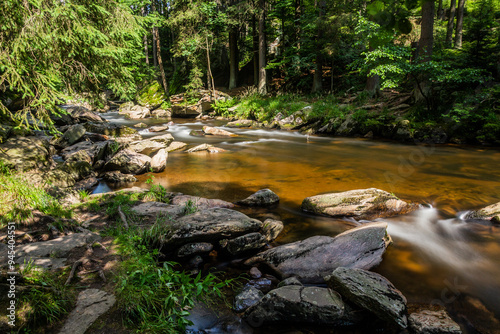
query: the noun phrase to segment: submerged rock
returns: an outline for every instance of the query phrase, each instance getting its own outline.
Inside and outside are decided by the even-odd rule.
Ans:
[[[123,173],[128,174],[140,174],[146,172],[150,166],[151,158],[146,155],[138,153],[128,149],[126,149],[119,152],[114,156],[105,164],[104,168],[107,170],[118,170]]]
[[[214,153],[225,152],[226,150],[219,148],[213,146],[208,144],[202,144],[188,150],[187,153],[191,153],[198,152],[206,151],[210,153]]]
[[[356,318],[351,314],[350,310],[344,303],[340,295],[331,289],[318,287],[308,287],[289,285],[271,291],[267,294],[257,303],[251,307],[245,312],[244,316],[249,324],[254,327],[258,327],[265,323],[289,322],[298,323],[306,323],[328,325],[348,325],[353,323]]]
[[[318,195],[306,198],[302,204],[302,210],[318,214],[323,214],[334,217],[353,217],[356,219],[370,219],[393,216],[408,213],[417,209],[420,205],[412,203],[408,203],[385,191],[374,188],[366,189],[354,190],[343,192]]]
[[[245,206],[270,206],[275,204],[279,202],[279,197],[272,190],[268,189],[262,189],[251,195],[245,199],[238,201],[237,204]]]
[[[462,332],[459,325],[450,318],[448,314],[444,310],[438,311],[423,310],[419,312],[410,314],[408,318],[410,327],[416,334],[461,334]]]
[[[369,269],[379,264],[382,260],[382,256],[391,240],[386,231],[387,223],[378,222],[363,225],[340,234],[334,238],[327,236],[316,236],[300,241],[279,246],[261,253],[246,261],[247,265],[263,262],[278,271],[283,277],[296,276],[302,283],[324,283],[324,277],[339,267]]]
[[[373,313],[379,317],[379,318],[403,328],[407,328],[406,305],[406,299],[399,290],[397,290],[391,282],[379,274],[356,268],[349,268],[339,267],[330,275],[325,278],[329,287],[336,290],[349,301],[368,311]]]

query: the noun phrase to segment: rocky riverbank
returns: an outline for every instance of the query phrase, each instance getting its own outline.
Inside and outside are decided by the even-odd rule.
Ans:
[[[279,324],[317,325],[370,332],[374,328],[388,332],[406,330],[412,333],[460,333],[461,329],[442,308],[408,304],[402,293],[387,278],[370,271],[383,261],[383,255],[392,242],[385,223],[374,219],[410,213],[418,208],[420,204],[402,200],[380,189],[355,189],[341,193],[322,194],[304,199],[301,209],[306,212],[330,217],[356,219],[360,225],[336,236],[318,235],[288,244],[275,243],[285,224],[272,214],[256,219],[242,213],[244,206],[260,207],[263,211],[279,203],[279,196],[270,189],[263,189],[235,203],[170,192],[161,186],[152,184],[150,189],[133,188],[107,194],[87,195],[102,180],[132,186],[136,175],[150,171],[159,172],[167,168],[168,152],[188,148],[188,144],[176,141],[168,132],[168,125],[148,129],[159,134],[144,140],[136,129],[107,122],[98,114],[82,107],[70,107],[67,114],[55,120],[61,135],[51,137],[36,131],[19,136],[9,126],[3,126],[3,142],[0,146],[0,159],[4,169],[23,171],[31,184],[46,188],[73,216],[64,218],[35,210],[18,223],[14,239],[17,245],[13,262],[25,268],[28,263],[64,279],[70,303],[64,307],[71,313],[61,312],[47,329],[57,332],[95,333],[100,331],[129,332],[120,319],[129,317],[127,301],[120,298],[116,277],[131,278],[119,271],[127,257],[115,243],[119,236],[134,231],[138,244],[133,244],[158,255],[158,267],[167,260],[181,263],[177,269],[187,272],[193,279],[211,272],[213,267],[225,263],[223,275],[237,277],[241,286],[227,293],[234,312],[232,316],[242,328],[265,328]],[[500,204],[496,204],[469,214],[468,218],[498,222]],[[229,131],[204,126],[202,136],[233,136]],[[203,144],[186,150],[186,154],[197,151],[216,153],[224,151],[211,145]],[[0,245],[3,263],[8,263],[8,238],[2,238]],[[26,320],[23,326],[29,326],[33,321],[28,312],[17,316]],[[23,284],[21,290],[39,289],[38,285]],[[85,318],[78,316],[89,312],[93,314]],[[199,333],[211,329],[199,327]],[[106,324],[106,316],[114,320]],[[243,273],[249,280],[238,276]]]

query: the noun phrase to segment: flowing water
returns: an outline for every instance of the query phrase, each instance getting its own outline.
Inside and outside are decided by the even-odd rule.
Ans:
[[[413,214],[383,220],[389,223],[388,231],[394,242],[388,249],[381,265],[374,270],[388,278],[407,298],[409,302],[427,305],[442,305],[470,332],[500,333],[500,228],[486,223],[464,221],[460,218],[465,210],[476,209],[500,201],[500,150],[472,147],[403,145],[398,143],[360,139],[307,136],[294,132],[242,129],[227,129],[239,136],[230,138],[214,137],[195,137],[190,135],[191,130],[199,130],[204,125],[223,126],[223,122],[199,122],[191,120],[177,120],[169,131],[177,140],[193,145],[208,143],[229,151],[220,154],[173,152],[169,154],[167,169],[162,173],[154,175],[154,181],[173,191],[210,198],[218,198],[229,201],[239,200],[262,188],[270,188],[280,196],[280,205],[273,209],[248,209],[244,212],[256,218],[273,216],[283,221],[286,227],[275,243],[281,244],[301,240],[314,235],[334,235],[360,224],[354,221],[315,216],[302,212],[299,207],[303,199],[316,194],[374,187],[391,192],[401,198],[425,204],[424,208]],[[104,116],[114,122],[130,125],[138,122],[123,119],[115,113],[109,113]],[[145,183],[148,174],[139,177],[139,186],[148,187]],[[140,132],[146,138],[157,134],[146,131]],[[159,120],[145,120],[151,124],[164,122]]]

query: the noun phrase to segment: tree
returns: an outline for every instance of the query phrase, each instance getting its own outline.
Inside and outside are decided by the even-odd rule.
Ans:
[[[159,69],[160,76],[162,84],[164,90],[167,95],[169,94],[168,85],[164,68],[161,52],[161,44],[159,32],[159,28],[155,24],[153,27],[153,32],[154,40],[156,44],[156,53],[155,55]],[[155,0],[153,0],[152,4],[153,12],[156,12],[156,5]]]
[[[458,3],[457,22],[456,26],[455,39],[455,48],[457,49],[461,49],[462,47],[462,43],[463,23],[464,10],[465,4],[465,0],[459,0]]]
[[[267,47],[265,30],[266,10],[266,4],[265,0],[259,0],[259,7],[260,11],[259,16],[259,75],[258,90],[259,94],[263,95],[267,95],[267,81],[266,66],[267,64],[266,59]]]
[[[143,76],[140,64],[144,64],[143,44],[144,28],[144,17],[133,13],[131,6],[134,3],[111,0],[28,0],[24,1],[1,1],[2,27],[0,34],[0,112],[9,116],[21,125],[29,127],[32,119],[37,119],[46,124],[51,124],[50,115],[57,111],[56,106],[65,96],[83,92],[93,93],[95,97],[103,89],[111,89],[122,98],[129,98],[136,92],[136,83],[142,80]],[[22,102],[19,106],[12,102],[17,100]]]
[[[237,88],[238,82],[239,60],[238,49],[238,26],[234,23],[230,24],[229,31],[229,38],[230,66],[229,85],[229,89]],[[230,7],[235,7],[235,0],[230,0]]]
[[[447,27],[446,42],[446,46],[450,48],[452,47],[453,37],[454,24],[456,7],[456,0],[450,0],[450,5],[448,21]]]
[[[321,0],[321,1],[315,5],[318,9],[317,32],[317,38],[316,43],[317,41],[316,56],[316,66],[313,79],[312,93],[317,93],[322,91],[323,64],[322,44],[323,34],[323,20],[325,8],[326,5],[325,0]]]

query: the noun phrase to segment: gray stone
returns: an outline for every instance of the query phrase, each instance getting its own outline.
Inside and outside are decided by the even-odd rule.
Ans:
[[[322,214],[334,217],[353,217],[356,219],[371,219],[383,217],[388,217],[408,213],[417,209],[419,205],[403,201],[388,192],[374,188],[369,189],[353,190],[345,192],[324,194],[305,198],[302,204],[302,210],[318,214]]]
[[[198,116],[198,115],[202,113],[202,109],[201,106],[197,105],[192,105],[186,106],[174,104],[172,107],[172,117],[189,118],[194,118]]]
[[[470,211],[465,217],[465,219],[482,219],[489,220],[499,215],[500,215],[500,202],[493,204],[476,211]]]
[[[103,123],[91,122],[87,122],[83,124],[87,131],[94,133],[102,134],[108,136],[119,137],[127,135],[136,134],[137,130],[126,126],[113,123]]]
[[[128,149],[129,149],[137,153],[140,153],[146,155],[150,155],[168,146],[163,143],[161,143],[157,141],[154,141],[147,139],[144,140],[136,141],[129,144]]]
[[[408,318],[410,328],[417,334],[461,334],[462,332],[459,325],[450,318],[448,314],[444,310],[438,311],[423,310],[419,312],[410,314]]]
[[[234,307],[235,312],[242,312],[254,305],[260,301],[264,295],[261,291],[253,287],[249,286],[245,286],[239,294],[235,296]]]
[[[327,236],[316,236],[300,241],[276,247],[258,254],[244,263],[248,265],[263,262],[278,270],[283,277],[296,276],[302,283],[324,283],[323,277],[329,274],[338,267],[343,267],[369,269],[379,264],[391,238],[386,233],[387,223],[379,222],[364,225],[347,231],[338,235],[334,238]]]
[[[174,141],[169,144],[169,146],[165,149],[169,152],[176,151],[176,150],[180,150],[186,147],[188,144],[182,142],[176,141]]]
[[[41,140],[34,137],[14,137],[8,139],[6,142],[0,145],[0,160],[6,167],[19,170],[27,170],[35,168],[41,168],[48,165],[50,160],[50,156],[49,152]]]
[[[154,173],[158,173],[163,171],[166,167],[167,163],[168,153],[165,149],[161,149],[152,157],[151,162],[151,168]]]
[[[236,136],[236,135],[228,131],[221,129],[213,127],[207,126],[203,126],[202,130],[203,130],[204,133],[208,135],[221,136]]]
[[[144,216],[149,216],[154,218],[158,217],[163,216],[174,218],[180,217],[180,216],[184,215],[184,207],[177,205],[172,205],[164,203],[158,202],[146,202],[133,206],[132,209],[137,215]]]
[[[112,171],[110,172],[106,172],[103,176],[104,180],[111,183],[124,183],[135,182],[138,180],[131,174],[124,174],[119,171]]]
[[[66,110],[76,121],[80,123],[89,122],[104,122],[105,120],[99,115],[84,107],[80,106],[72,106],[66,109]]]
[[[272,190],[268,189],[262,189],[243,200],[238,201],[237,204],[245,206],[270,206],[279,203],[279,197]]]
[[[387,322],[403,328],[407,328],[406,305],[406,299],[399,290],[396,289],[393,284],[384,277],[378,274],[361,269],[339,267],[333,271],[333,273],[325,278],[329,287],[336,290],[345,298],[354,304],[371,312]]]
[[[162,132],[167,130],[170,128],[166,125],[161,125],[159,126],[153,126],[148,129],[150,133],[151,132]]]
[[[146,155],[138,153],[128,149],[126,149],[119,152],[114,156],[105,164],[104,168],[107,170],[118,170],[126,174],[140,174],[146,172],[150,166],[151,158]]]
[[[298,278],[294,277],[290,277],[281,281],[278,285],[278,287],[288,286],[290,285],[303,286],[303,285]]]
[[[211,208],[213,209],[202,210],[190,215],[179,218],[174,225],[172,230],[172,234],[165,244],[170,247],[177,247],[184,244],[189,243],[203,242],[216,243],[221,240],[226,239],[230,239],[253,232],[259,231],[263,223],[255,219],[250,218],[242,213],[232,210],[224,208]]]
[[[135,105],[131,106],[130,103],[125,103],[120,106],[119,111],[120,114],[124,114],[126,118],[133,119],[141,119],[146,118],[151,116],[151,112],[150,112],[149,108],[138,105]]]
[[[260,233],[256,232],[251,232],[253,233],[246,234],[227,241],[224,244],[229,253],[233,255],[237,255],[246,252],[250,250],[257,250],[265,246],[267,242],[266,238]]]
[[[168,146],[174,141],[174,137],[169,133],[166,134],[157,136],[156,136],[149,138],[149,140],[163,144],[166,146]]]
[[[231,203],[218,199],[210,199],[194,196],[181,194],[176,196],[171,200],[171,204],[175,205],[184,206],[189,202],[193,205],[199,210],[203,210],[213,208],[232,208],[235,206]]]
[[[195,255],[202,254],[210,253],[213,249],[214,248],[212,244],[210,243],[200,242],[202,243],[192,243],[186,244],[182,246],[178,249],[176,253],[178,257],[183,257]]]
[[[267,294],[257,303],[246,310],[244,316],[249,324],[255,328],[265,323],[287,322],[298,323],[306,323],[328,325],[341,325],[347,323],[349,318],[346,312],[346,308],[340,296],[334,291],[327,288],[294,286],[286,286],[271,291]]]
[[[225,152],[226,150],[219,148],[213,146],[213,145],[206,144],[202,144],[188,150],[187,153],[192,153],[197,152],[206,151],[210,153],[214,153]]]
[[[52,143],[54,146],[63,148],[72,145],[81,139],[86,132],[86,131],[85,127],[81,124],[77,124],[69,127],[64,133],[61,137],[53,141]]]
[[[172,112],[168,110],[158,109],[154,109],[156,110],[151,111],[151,115],[156,118],[171,118],[172,114]]]
[[[252,267],[249,272],[251,278],[257,279],[261,277],[262,277],[262,273],[260,271],[257,267]]]
[[[280,221],[269,218],[264,221],[261,233],[263,234],[266,239],[267,242],[270,242],[276,239],[283,229],[284,227],[283,223]]]
[[[88,289],[81,292],[78,297],[75,309],[70,314],[59,334],[84,334],[87,330],[100,316],[108,311],[116,302],[116,298],[112,295],[98,289]]]

